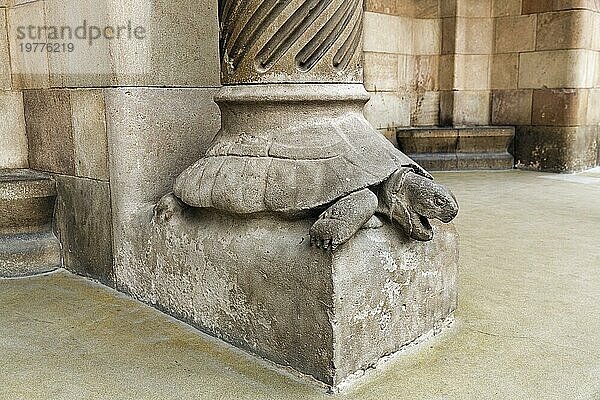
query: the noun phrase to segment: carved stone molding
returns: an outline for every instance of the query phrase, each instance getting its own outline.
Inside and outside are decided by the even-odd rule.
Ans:
[[[363,19],[363,0],[220,0],[219,5],[221,36],[222,79],[223,84],[286,82],[362,82],[361,50]]]

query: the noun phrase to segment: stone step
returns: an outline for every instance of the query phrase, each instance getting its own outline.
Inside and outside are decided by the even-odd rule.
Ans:
[[[0,170],[0,277],[11,277],[32,275],[51,271],[59,267],[61,262],[60,243],[54,234],[52,225],[56,192],[55,183],[49,175],[26,169],[12,169],[10,170]]]
[[[422,128],[398,128],[397,133],[397,139],[400,150],[416,161],[426,169],[435,171],[452,170],[491,170],[512,169],[514,165],[514,158],[509,152],[515,133],[514,127],[468,127],[464,128],[446,127],[424,127]]]

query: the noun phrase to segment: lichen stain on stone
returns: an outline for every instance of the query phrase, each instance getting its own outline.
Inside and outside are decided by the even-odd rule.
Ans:
[[[384,251],[380,251],[378,255],[382,262],[383,268],[388,272],[392,273],[398,270],[398,266],[394,258],[390,253]]]
[[[389,278],[387,278],[385,283],[383,287],[383,292],[386,294],[389,304],[395,304],[397,300],[402,294],[402,286],[396,282]]]

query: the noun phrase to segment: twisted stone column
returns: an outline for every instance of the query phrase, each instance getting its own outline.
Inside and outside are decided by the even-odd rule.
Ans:
[[[221,0],[220,5],[222,77],[223,85],[280,82],[305,82],[362,83],[361,47],[363,14],[362,9],[362,0]]]

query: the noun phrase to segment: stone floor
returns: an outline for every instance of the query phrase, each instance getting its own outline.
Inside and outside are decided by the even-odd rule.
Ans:
[[[600,170],[578,175],[550,175],[527,172],[453,173],[438,174],[438,180],[451,185],[461,202],[463,211],[456,222],[462,235],[460,295],[460,306],[454,326],[440,337],[393,360],[355,388],[338,397],[346,399],[600,399]],[[0,280],[0,399],[316,399],[327,397],[320,391],[253,358],[205,336],[168,317],[108,289],[64,272],[28,279]]]

